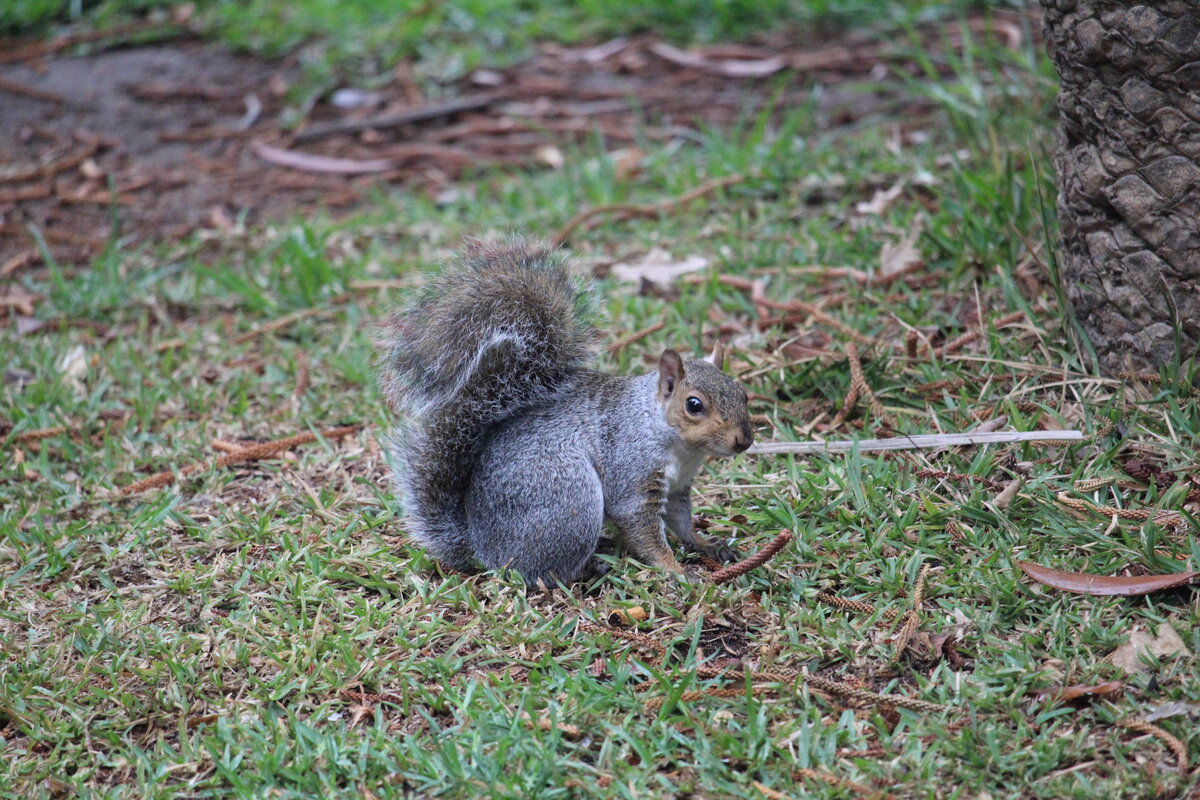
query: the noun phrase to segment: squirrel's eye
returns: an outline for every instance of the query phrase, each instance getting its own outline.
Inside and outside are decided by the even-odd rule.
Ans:
[[[686,409],[690,414],[697,415],[703,413],[704,409],[704,404],[700,399],[694,396],[689,396],[686,401]]]

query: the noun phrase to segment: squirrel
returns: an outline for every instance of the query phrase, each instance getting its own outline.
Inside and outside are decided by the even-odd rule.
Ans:
[[[515,568],[527,583],[566,584],[602,568],[595,555],[605,520],[613,523],[624,546],[644,563],[681,575],[683,571],[665,537],[668,528],[687,549],[728,562],[737,552],[693,532],[690,487],[705,455],[731,456],[746,450],[753,440],[745,389],[722,371],[724,352],[719,341],[710,359],[686,361],[672,348],[662,351],[656,373],[624,378],[587,367],[598,335],[592,323],[596,303],[592,291],[570,273],[562,251],[515,237],[468,241],[463,257],[428,282],[412,303],[383,325],[381,387],[399,419],[392,442],[395,485],[406,507],[411,538],[452,570]]]

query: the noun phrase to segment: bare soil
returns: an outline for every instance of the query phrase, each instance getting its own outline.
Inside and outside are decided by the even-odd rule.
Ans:
[[[325,207],[334,213],[354,207],[377,185],[404,185],[411,190],[440,192],[465,172],[499,164],[538,169],[554,167],[563,146],[599,136],[609,150],[633,147],[637,134],[656,140],[695,137],[699,126],[726,126],[773,103],[777,110],[809,103],[821,129],[852,125],[875,113],[918,121],[929,109],[881,78],[906,65],[901,51],[889,44],[859,36],[816,48],[799,47],[783,38],[753,45],[720,45],[684,53],[648,37],[577,49],[546,45],[533,57],[506,70],[478,72],[445,93],[474,107],[442,113],[400,67],[390,85],[365,97],[367,103],[348,109],[324,98],[292,131],[281,127],[286,91],[296,77],[294,67],[233,54],[214,45],[184,40],[75,57],[30,57],[0,67],[0,279],[42,259],[38,235],[62,264],[84,265],[116,235],[124,244],[175,238],[202,227],[226,228],[243,215],[250,224]],[[417,119],[399,125],[393,117],[416,111]],[[1012,37],[1015,26],[997,32]]]

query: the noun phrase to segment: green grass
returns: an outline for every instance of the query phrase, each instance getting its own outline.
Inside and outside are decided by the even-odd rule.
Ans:
[[[480,0],[380,2],[376,0],[197,0],[188,27],[237,49],[270,58],[293,54],[304,67],[304,79],[291,91],[298,103],[347,81],[365,88],[391,81],[396,63],[411,61],[414,76],[432,96],[480,66],[501,67],[530,54],[538,42],[550,40],[567,44],[651,32],[682,44],[742,39],[774,31],[817,43],[828,33],[858,27],[867,18],[874,29],[952,18],[967,11],[1020,6],[1024,0],[891,0],[882,6],[875,0],[676,0],[668,3],[633,0],[560,3],[549,0]],[[0,6],[0,33],[26,34],[50,31],[54,23],[69,22],[85,27],[98,27],[134,18],[160,19],[164,24],[175,17],[180,5],[152,0],[18,0]]]
[[[8,433],[0,481],[0,797],[22,797],[756,796],[753,781],[792,797],[857,797],[857,792],[792,776],[806,767],[908,798],[1150,798],[1188,786],[1163,743],[1113,725],[1178,700],[1193,709],[1156,723],[1186,743],[1197,768],[1199,682],[1195,655],[1167,657],[1139,676],[1123,676],[1104,659],[1135,631],[1170,623],[1193,652],[1200,650],[1200,613],[1193,588],[1133,599],[1066,596],[1029,584],[1015,560],[1108,574],[1198,568],[1194,515],[1184,529],[1074,516],[1053,499],[1079,479],[1121,476],[1118,432],[1173,470],[1194,466],[1200,401],[1178,375],[1151,386],[1096,378],[1067,328],[1044,265],[1053,249],[1053,185],[1049,163],[1052,72],[1034,50],[1012,55],[976,40],[962,57],[929,56],[929,72],[908,78],[909,88],[942,104],[920,140],[897,141],[890,123],[841,132],[821,129],[803,108],[670,149],[649,147],[643,172],[620,181],[599,148],[571,152],[562,171],[486,173],[449,206],[399,192],[346,220],[295,220],[217,242],[190,241],[106,252],[89,270],[23,273],[42,319],[92,322],[19,336],[9,322],[0,333]],[[607,280],[602,284],[613,339],[663,319],[665,328],[606,361],[606,369],[633,373],[664,346],[699,352],[701,333],[734,323],[732,361],[771,423],[760,439],[806,438],[808,424],[831,419],[851,383],[842,333],[820,320],[757,331],[753,302],[716,275],[762,277],[767,298],[824,303],[831,317],[878,342],[864,351],[866,376],[901,434],[965,429],[981,414],[1007,414],[1015,428],[1081,427],[1089,438],[1071,447],[1020,446],[899,456],[749,457],[713,463],[699,479],[698,509],[751,550],[788,527],[797,540],[771,563],[727,585],[682,584],[621,558],[610,575],[562,594],[532,595],[504,577],[447,575],[404,539],[404,521],[389,492],[384,444],[389,417],[374,384],[372,325],[400,301],[419,269],[448,256],[462,236],[499,229],[549,236],[581,208],[608,202],[655,202],[735,172],[746,180],[660,219],[611,222],[571,239],[571,251],[585,265],[635,258],[654,246],[710,258],[709,278],[665,300]],[[684,690],[745,683],[696,678],[700,662],[732,654],[757,667],[805,668],[871,688],[948,705],[945,714],[856,708],[798,687],[679,702]],[[139,477],[214,457],[211,440],[264,440],[351,422],[368,426],[349,441],[298,446],[291,457],[205,472],[124,501],[107,494]],[[920,633],[961,637],[962,670],[919,649],[894,662],[892,624],[816,602],[821,590],[904,612],[922,564],[933,565]],[[875,270],[881,246],[918,226],[927,287],[864,285],[802,269],[825,265]],[[953,339],[978,298],[988,319],[1023,309],[1029,322],[988,333],[956,357],[903,357],[905,328]],[[667,658],[576,625],[634,605],[649,612],[640,629],[669,645]],[[1122,679],[1123,691],[1079,708],[1040,706],[1030,690]],[[1085,495],[1112,506],[1180,508],[1183,491],[1105,487]],[[918,477],[924,467],[1026,484],[1006,508],[983,483]],[[908,188],[884,215],[858,214],[854,206],[902,180]],[[780,348],[795,336],[838,357],[793,363]],[[871,435],[880,421],[861,411],[831,436]],[[14,436],[61,423],[83,429],[29,445]],[[291,325],[242,341],[237,336],[300,311]],[[929,396],[919,384],[960,378],[964,385]],[[387,694],[386,702],[362,705],[357,691]],[[303,360],[312,379],[294,398]],[[879,746],[884,756],[847,755]]]

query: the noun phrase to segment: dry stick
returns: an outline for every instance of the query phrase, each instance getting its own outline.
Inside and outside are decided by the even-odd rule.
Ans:
[[[491,93],[438,103],[433,103],[399,112],[356,120],[339,121],[320,125],[313,125],[296,134],[293,141],[300,143],[343,133],[355,132],[367,129],[378,129],[396,127],[403,125],[485,108],[500,100],[502,95]]]
[[[1003,484],[986,477],[958,472],[954,472],[932,469],[922,469],[915,473],[916,477],[923,478],[931,478],[956,482],[976,482],[994,491],[1001,491],[1005,488]]]
[[[659,322],[637,331],[609,345],[607,349],[608,353],[612,354],[616,354],[626,347],[639,341],[665,327],[665,321]]]
[[[865,614],[874,614],[876,610],[875,606],[866,602],[847,599],[827,592],[820,592],[815,597],[816,601],[845,610],[854,611]],[[885,619],[895,618],[899,612],[892,608],[887,608],[882,612]]]
[[[845,346],[851,374],[851,384],[845,400],[840,410],[831,422],[831,427],[836,427],[844,422],[847,415],[861,397],[867,398],[869,408],[877,420],[885,424],[890,424],[886,412],[865,379],[857,348],[854,342],[850,341]]]
[[[47,180],[58,173],[73,168],[95,153],[99,148],[99,142],[92,141],[83,145],[80,149],[48,162],[39,165],[0,171],[0,183],[19,182],[36,179]]]
[[[1080,512],[1087,512],[1136,521],[1146,521],[1152,519],[1161,522],[1179,520],[1181,516],[1180,512],[1169,510],[1143,509],[1126,509],[1105,505],[1099,505],[1077,498],[1071,497],[1064,492],[1060,492],[1056,498],[1061,504]]]
[[[922,565],[917,579],[912,598],[912,608],[906,613],[904,621],[896,640],[893,659],[898,661],[908,646],[919,625],[919,611],[924,598],[925,586],[930,567],[928,563]]]
[[[742,575],[763,564],[771,558],[790,542],[793,537],[790,531],[784,530],[761,550],[748,558],[713,572],[709,577],[715,583],[720,584]]]
[[[49,56],[75,45],[108,39],[130,34],[154,31],[176,31],[183,30],[184,26],[174,23],[147,22],[143,21],[117,25],[98,30],[64,36],[50,41],[0,53],[0,64],[12,63]]]
[[[23,432],[15,435],[12,439],[12,443],[17,444],[31,442],[53,437],[65,433],[69,430],[66,426],[55,426],[53,427]]]
[[[275,411],[275,415],[283,415],[302,397],[309,387],[310,381],[309,360],[307,351],[301,349],[297,355],[297,370],[296,384],[290,397],[281,403]]]
[[[317,441],[319,436],[325,439],[334,439],[350,435],[360,430],[359,424],[330,429],[319,434],[308,432],[264,443],[242,447],[235,452],[231,452],[221,456],[211,462],[200,462],[186,466],[176,473],[172,471],[164,471],[135,482],[116,491],[117,496],[129,496],[149,489],[162,487],[175,483],[176,475],[187,476],[211,467],[224,467],[271,457],[299,445]]]
[[[982,336],[982,330],[977,328],[965,333],[943,346],[940,352],[940,357],[951,355]],[[1024,311],[1016,311],[1001,317],[993,321],[992,326],[998,329],[1013,323],[1025,317]]]
[[[947,711],[945,706],[931,702],[899,695],[883,695],[818,676],[806,674],[803,681],[809,686],[836,696],[872,705],[903,708],[915,711],[933,713]]]
[[[1182,775],[1186,776],[1188,772],[1188,754],[1186,746],[1179,739],[1163,729],[1140,719],[1118,721],[1114,723],[1119,727],[1151,735],[1163,742],[1172,750],[1176,758],[1177,765]]]
[[[800,312],[805,313],[834,328],[851,339],[860,343],[868,345],[875,345],[874,340],[835,318],[814,305],[806,302],[794,299],[784,304],[767,299],[763,299],[762,304],[769,308],[782,311]]]
[[[793,779],[806,778],[827,784],[834,787],[845,788],[863,795],[877,795],[876,790],[857,782],[822,771],[809,768],[799,768],[793,772]],[[887,797],[892,796],[885,792],[882,796]]]
[[[233,341],[236,344],[242,344],[264,334],[273,332],[285,328],[298,321],[305,318],[327,314],[335,312],[336,308],[324,307],[310,307],[281,317],[252,329],[235,337]]]
[[[20,95],[61,105],[66,102],[65,98],[57,93],[29,86],[25,84],[5,78],[0,77],[0,91]]]
[[[734,174],[706,181],[697,187],[675,198],[670,198],[644,205],[616,204],[599,206],[580,212],[570,219],[552,238],[552,243],[556,246],[563,245],[575,230],[595,217],[610,213],[618,213],[627,216],[642,216],[659,217],[676,207],[684,205],[714,191],[743,181],[745,176]]]
[[[1017,442],[1057,443],[1083,440],[1082,432],[1077,430],[1064,431],[1010,432],[904,435],[889,439],[879,439],[760,443],[753,446],[746,452],[761,455],[778,454],[845,453],[857,448],[861,452],[870,452],[934,448],[956,446],[971,446]]]

